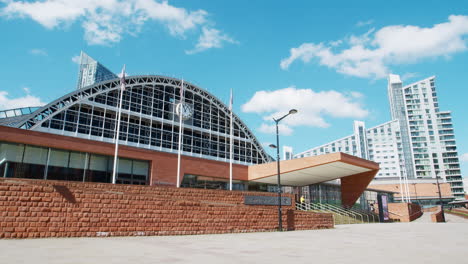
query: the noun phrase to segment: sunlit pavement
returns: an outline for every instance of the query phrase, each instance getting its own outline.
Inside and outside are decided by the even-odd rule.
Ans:
[[[334,229],[305,231],[210,235],[188,236],[148,237],[81,238],[10,240],[0,240],[0,263],[160,263],[324,263],[441,263],[467,263],[468,231],[468,223],[390,223],[388,224],[374,224],[340,225]]]

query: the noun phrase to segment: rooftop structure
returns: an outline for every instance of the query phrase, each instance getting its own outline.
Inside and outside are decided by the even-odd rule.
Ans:
[[[78,90],[84,87],[95,84],[101,82],[117,78],[117,76],[104,66],[98,62],[82,51],[80,54],[79,71],[77,87]]]

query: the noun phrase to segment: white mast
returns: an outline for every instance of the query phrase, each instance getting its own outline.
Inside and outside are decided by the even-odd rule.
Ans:
[[[117,123],[115,141],[115,149],[113,167],[112,183],[115,184],[116,182],[117,160],[118,158],[118,151],[119,143],[118,145],[119,140],[120,130],[121,113],[123,97],[123,91],[124,93],[126,83],[125,82],[125,66],[124,64],[122,71],[120,81],[120,92],[119,90],[120,95],[120,99],[118,108]]]
[[[233,127],[233,95],[232,90],[231,88],[230,97],[230,103],[229,107],[230,113],[230,169],[230,176],[229,181],[230,179],[229,186],[229,190],[232,191],[233,170]]]
[[[182,125],[183,125],[182,118],[183,120],[182,115],[184,99],[184,82],[182,79],[181,83],[180,94],[180,101],[178,105],[176,107],[176,113],[178,114],[179,118],[179,132],[178,149],[178,153],[177,174],[177,188],[181,187],[180,186],[180,176],[181,156],[181,149],[183,132]]]

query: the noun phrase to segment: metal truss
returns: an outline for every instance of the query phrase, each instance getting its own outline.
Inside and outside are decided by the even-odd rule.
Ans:
[[[56,116],[66,111],[71,108],[81,104],[92,105],[97,105],[93,98],[113,92],[117,92],[120,87],[119,79],[113,79],[82,88],[82,89],[74,91],[57,99],[34,112],[32,116],[16,125],[17,127],[30,130],[39,130],[44,123],[51,120]],[[138,87],[144,87],[153,86],[153,90],[156,85],[165,86],[171,86],[175,89],[181,87],[182,81],[178,79],[163,76],[151,75],[143,75],[141,76],[131,76],[126,78],[126,91]],[[184,81],[185,91],[189,91],[207,100],[218,109],[223,118],[229,117],[230,111],[228,107],[213,95],[205,90],[190,83]],[[268,162],[272,160],[270,156],[265,151],[254,135],[237,115],[233,114],[233,121],[244,134],[246,139],[250,141],[260,157],[261,163]],[[150,117],[155,121],[168,124],[173,126],[177,126],[172,120]],[[115,107],[108,105],[101,105],[99,106],[114,112]],[[127,110],[128,114],[134,116],[142,116],[142,113],[134,112]],[[225,134],[223,137],[227,138],[230,136]],[[84,137],[77,133],[77,137]],[[243,140],[237,136],[236,139]],[[49,132],[55,133],[52,129]]]

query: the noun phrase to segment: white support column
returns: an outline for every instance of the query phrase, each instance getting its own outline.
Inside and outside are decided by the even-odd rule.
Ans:
[[[178,148],[178,155],[177,174],[177,188],[181,187],[180,186],[180,176],[181,158],[182,144],[183,130],[182,126],[183,124],[182,119],[182,115],[184,99],[184,82],[182,79],[181,83],[180,98],[179,107],[180,107],[178,115],[179,115],[179,129]]]

